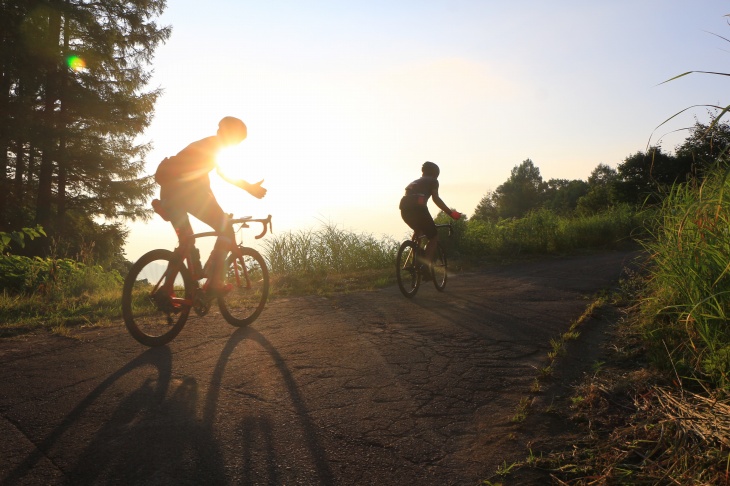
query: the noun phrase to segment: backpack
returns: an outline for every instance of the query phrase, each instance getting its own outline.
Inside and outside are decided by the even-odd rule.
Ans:
[[[157,169],[154,176],[156,182],[161,185],[165,184],[173,180],[177,176],[174,164],[173,158],[166,157],[166,158],[162,160]]]

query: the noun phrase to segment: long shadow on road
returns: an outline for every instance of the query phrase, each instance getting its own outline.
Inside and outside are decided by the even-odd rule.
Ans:
[[[207,427],[212,429],[219,400],[220,392],[227,363],[237,346],[244,340],[250,340],[257,343],[268,353],[280,374],[302,427],[306,444],[312,456],[318,477],[322,484],[333,484],[333,477],[326,459],[324,449],[319,442],[316,427],[309,415],[296,382],[284,359],[274,346],[261,334],[250,328],[243,328],[237,330],[226,343],[214,370],[204,409],[203,420]],[[250,484],[254,481],[250,475],[253,469],[250,465],[252,460],[252,452],[247,446],[254,443],[254,437],[262,437],[266,443],[267,469],[270,484],[280,484],[276,465],[277,455],[273,443],[273,426],[267,419],[258,417],[245,417],[243,423],[244,464],[243,477],[245,484]]]
[[[173,368],[173,353],[169,347],[154,348],[145,351],[108,376],[87,394],[40,440],[33,440],[34,433],[18,419],[9,419],[26,429],[26,437],[34,442],[32,451],[13,461],[14,467],[0,480],[0,484],[11,485],[38,482],[61,482],[83,484],[112,482],[164,484],[168,483],[219,484],[230,482],[232,475],[249,485],[264,478],[269,485],[281,484],[283,478],[279,476],[282,452],[276,449],[273,424],[266,414],[223,417],[221,421],[240,422],[236,449],[241,451],[240,472],[227,470],[221,444],[215,426],[227,367],[237,348],[245,341],[255,343],[263,349],[279,374],[301,429],[303,448],[307,450],[313,471],[320,484],[334,484],[334,479],[326,458],[325,450],[319,442],[316,427],[307,409],[295,379],[281,354],[263,335],[249,328],[242,328],[233,333],[225,343],[214,367],[203,402],[202,419],[198,417],[197,403],[201,403],[199,379],[192,376],[176,377]],[[263,450],[266,455],[264,470],[256,469],[254,454]],[[39,420],[43,423],[50,414],[41,404]],[[49,392],[42,389],[36,396]]]
[[[108,424],[129,423],[132,415],[158,406],[164,402],[170,383],[172,371],[172,355],[167,347],[147,350],[104,380],[73,409],[50,434],[37,444],[31,453],[6,475],[2,482],[4,484],[16,484],[41,460],[48,456],[52,448],[62,436],[71,430],[74,426],[101,396],[120,379],[138,368],[152,366],[157,369],[157,379],[148,379],[121,404]],[[128,457],[129,452],[123,448],[112,452],[112,457],[100,451],[108,450],[108,446],[100,449],[96,446],[114,438],[115,431],[103,428],[82,455],[75,468],[76,471],[83,471],[84,482],[91,480],[103,466],[119,456]],[[148,460],[133,464],[134,471]],[[68,474],[69,478],[76,476],[73,472]],[[132,450],[139,450],[139,444]]]

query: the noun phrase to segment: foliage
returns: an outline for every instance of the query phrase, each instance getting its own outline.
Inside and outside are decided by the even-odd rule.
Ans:
[[[98,265],[89,265],[70,259],[56,259],[36,257],[32,258],[14,255],[1,255],[0,260],[0,288],[7,293],[29,295],[35,293],[40,293],[51,299],[57,299],[114,288],[121,283],[122,279],[118,272],[108,272]]]
[[[654,255],[649,297],[643,303],[648,316],[647,333],[657,342],[667,346],[674,366],[680,368],[694,379],[708,380],[723,387],[730,385],[730,329],[727,325],[730,296],[730,207],[728,171],[719,166],[701,181],[692,181],[674,187],[664,202],[655,224],[655,233],[645,243],[647,250]]]
[[[473,220],[478,220],[486,222],[496,222],[499,218],[499,214],[495,198],[495,193],[492,191],[488,191],[482,198],[477,205],[471,218]]]
[[[589,192],[589,184],[583,180],[550,179],[545,190],[543,207],[558,214],[566,216],[571,214],[577,208],[579,200]]]
[[[580,249],[616,247],[633,241],[638,235],[642,234],[643,214],[637,212],[630,205],[618,205],[595,214],[563,216],[546,209],[540,209],[531,212],[523,218],[491,222],[473,219],[466,222],[463,229],[454,235],[455,242],[449,244],[460,249],[462,255],[475,259],[479,259],[490,256],[509,256],[566,253]]]
[[[592,172],[588,179],[588,193],[578,200],[577,207],[578,212],[585,214],[593,214],[611,206],[616,202],[614,186],[617,180],[617,171],[605,164],[599,164]]]
[[[165,8],[165,0],[117,0],[105,2],[70,0],[63,2],[1,2],[0,7],[2,35],[0,39],[0,65],[3,74],[0,95],[0,230],[9,231],[36,223],[44,226],[49,238],[31,246],[30,255],[48,255],[51,241],[62,237],[74,252],[88,235],[63,230],[84,219],[90,222],[99,217],[145,218],[148,213],[143,203],[154,188],[148,178],[140,178],[149,146],[138,142],[137,137],[148,125],[160,90],[143,91],[150,78],[146,68],[156,47],[170,36],[170,28],[158,26],[153,19]],[[124,238],[123,232],[113,231],[97,238],[98,245],[114,245],[116,238],[120,249]]]
[[[689,134],[686,140],[676,148],[676,154],[665,153],[660,146],[651,147],[645,152],[640,151],[629,156],[614,169],[603,163],[597,165],[586,181],[581,180],[551,179],[544,183],[538,167],[529,158],[513,168],[509,178],[494,191],[487,191],[474,209],[473,220],[496,223],[502,220],[525,217],[528,213],[546,209],[563,216],[569,216],[576,212],[585,215],[598,213],[618,204],[627,204],[637,207],[659,205],[666,194],[673,185],[685,182],[692,177],[701,177],[715,161],[727,162],[727,152],[730,148],[730,125],[714,120],[709,124],[697,122],[688,129]]]
[[[689,135],[685,140],[676,150],[676,156],[680,165],[685,168],[689,168],[696,175],[701,176],[706,170],[710,170],[719,163],[726,164],[728,157],[727,152],[730,145],[730,126],[716,118],[708,125],[695,121],[694,125],[689,129]]]
[[[69,211],[64,227],[56,235],[51,244],[50,252],[51,256],[65,255],[88,264],[95,263],[100,265],[109,270],[116,270],[122,272],[126,268],[123,247],[128,231],[120,222],[104,224],[98,223],[82,212],[74,211]]]
[[[647,152],[638,152],[626,158],[617,168],[618,178],[615,185],[617,200],[633,204],[646,204],[655,205],[660,203],[662,198],[673,185],[685,182],[692,173],[692,165],[686,163],[688,159],[665,153],[659,146],[650,148]]]
[[[13,244],[22,249],[25,245],[26,238],[31,240],[41,236],[46,236],[42,226],[38,225],[33,228],[24,228],[18,231],[8,232],[0,232],[0,254],[4,253]]]
[[[529,158],[519,165],[514,167],[509,178],[494,191],[493,199],[500,218],[518,218],[524,216],[530,211],[539,207],[545,187],[542,177],[539,170]]]

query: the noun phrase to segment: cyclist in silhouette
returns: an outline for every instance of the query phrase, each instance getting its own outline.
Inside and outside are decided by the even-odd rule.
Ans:
[[[414,238],[424,235],[429,239],[425,251],[425,263],[429,269],[438,245],[438,233],[433,219],[427,207],[428,199],[432,198],[437,207],[452,218],[458,220],[462,215],[458,212],[448,207],[439,196],[438,190],[439,186],[438,178],[441,170],[435,163],[428,161],[422,165],[422,177],[411,182],[405,189],[405,195],[401,198],[399,206],[402,218],[407,225],[414,230]]]
[[[225,233],[225,238],[235,242],[235,236],[231,227],[227,224],[229,216],[222,210],[211,190],[209,174],[213,169],[226,181],[246,191],[253,196],[260,199],[266,195],[267,190],[261,186],[263,180],[253,184],[241,179],[233,179],[222,172],[217,164],[216,157],[222,148],[240,144],[247,136],[247,128],[243,121],[234,117],[224,117],[219,123],[216,135],[204,138],[190,144],[176,155],[164,159],[159,165],[155,174],[155,180],[160,186],[160,203],[155,209],[165,219],[171,222],[180,240],[194,233],[187,214],[192,215],[215,230]],[[221,282],[217,277],[222,270],[222,259],[217,251],[222,243],[220,236],[216,242],[211,261],[212,275],[207,275],[215,282]],[[192,256],[198,275],[202,274],[200,267],[199,251],[194,247]]]

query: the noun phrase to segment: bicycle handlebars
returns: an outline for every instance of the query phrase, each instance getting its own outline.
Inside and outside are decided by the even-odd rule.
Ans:
[[[267,231],[273,231],[272,226],[272,216],[268,214],[268,217],[264,219],[254,219],[250,216],[239,218],[231,219],[230,221],[231,225],[239,224],[241,225],[239,229],[245,228],[249,228],[248,223],[261,223],[263,227],[262,231],[259,235],[255,236],[255,239],[259,239],[266,235]]]
[[[441,227],[448,227],[449,229],[448,235],[451,236],[452,236],[453,232],[453,228],[452,223],[445,223],[443,224],[438,224],[434,225],[438,228]]]

